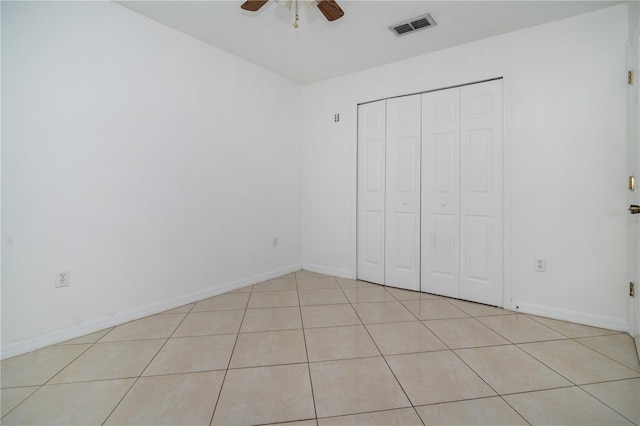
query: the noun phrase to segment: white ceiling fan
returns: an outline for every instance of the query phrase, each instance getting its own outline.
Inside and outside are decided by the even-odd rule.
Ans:
[[[344,16],[344,12],[335,0],[318,0],[311,2],[317,4],[318,8],[328,21],[334,21]],[[249,0],[241,5],[242,9],[253,12],[257,11],[266,4],[269,0]],[[298,0],[277,0],[275,1],[286,7],[290,8],[292,2],[295,2],[296,16],[294,24],[294,28],[298,28]]]

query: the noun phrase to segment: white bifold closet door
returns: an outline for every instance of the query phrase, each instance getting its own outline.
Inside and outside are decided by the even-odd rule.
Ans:
[[[399,97],[387,100],[386,177],[386,189],[385,272],[385,285],[414,290],[420,290],[420,220],[421,132],[421,95]]]
[[[360,105],[358,109],[358,153],[357,226],[357,278],[384,285],[385,269],[385,209],[386,119],[386,100]]]
[[[358,180],[357,243],[357,275],[359,279],[401,288],[420,290],[420,200],[421,98],[419,94],[360,105],[358,111]]]
[[[502,79],[423,94],[422,114],[423,118],[422,143],[422,220],[421,287],[422,291],[499,306],[503,305],[503,144]]]

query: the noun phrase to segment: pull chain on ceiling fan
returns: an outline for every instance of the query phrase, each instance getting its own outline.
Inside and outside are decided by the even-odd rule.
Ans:
[[[309,3],[317,3],[318,8],[328,21],[334,21],[344,16],[344,12],[336,2],[335,0],[315,0]],[[257,11],[269,1],[267,0],[248,0],[240,6],[241,8],[248,11]],[[276,2],[290,9],[292,1],[295,2],[295,15],[294,28],[298,28],[298,23],[299,19],[298,12],[298,0],[276,0]]]

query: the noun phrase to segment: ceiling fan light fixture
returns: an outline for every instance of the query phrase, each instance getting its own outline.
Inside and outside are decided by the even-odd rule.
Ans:
[[[275,2],[287,9],[290,10],[292,5],[293,0],[275,0]]]
[[[335,0],[306,0],[309,8],[313,7],[313,5],[317,5],[318,8],[328,21],[334,21],[344,16],[344,12]],[[295,3],[295,18],[293,26],[295,28],[299,28],[299,18],[298,9],[300,0],[273,0],[278,4],[288,9],[291,9],[291,5]],[[254,12],[258,10],[268,2],[268,0],[246,0],[241,6],[242,9]]]

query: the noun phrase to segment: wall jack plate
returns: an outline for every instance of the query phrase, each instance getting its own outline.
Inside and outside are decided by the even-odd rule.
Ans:
[[[57,288],[64,287],[68,287],[70,284],[70,271],[68,270],[66,271],[61,271],[56,273],[55,280],[55,287]]]
[[[536,272],[546,272],[546,258],[542,257],[538,258],[536,258],[535,263],[535,268]]]

